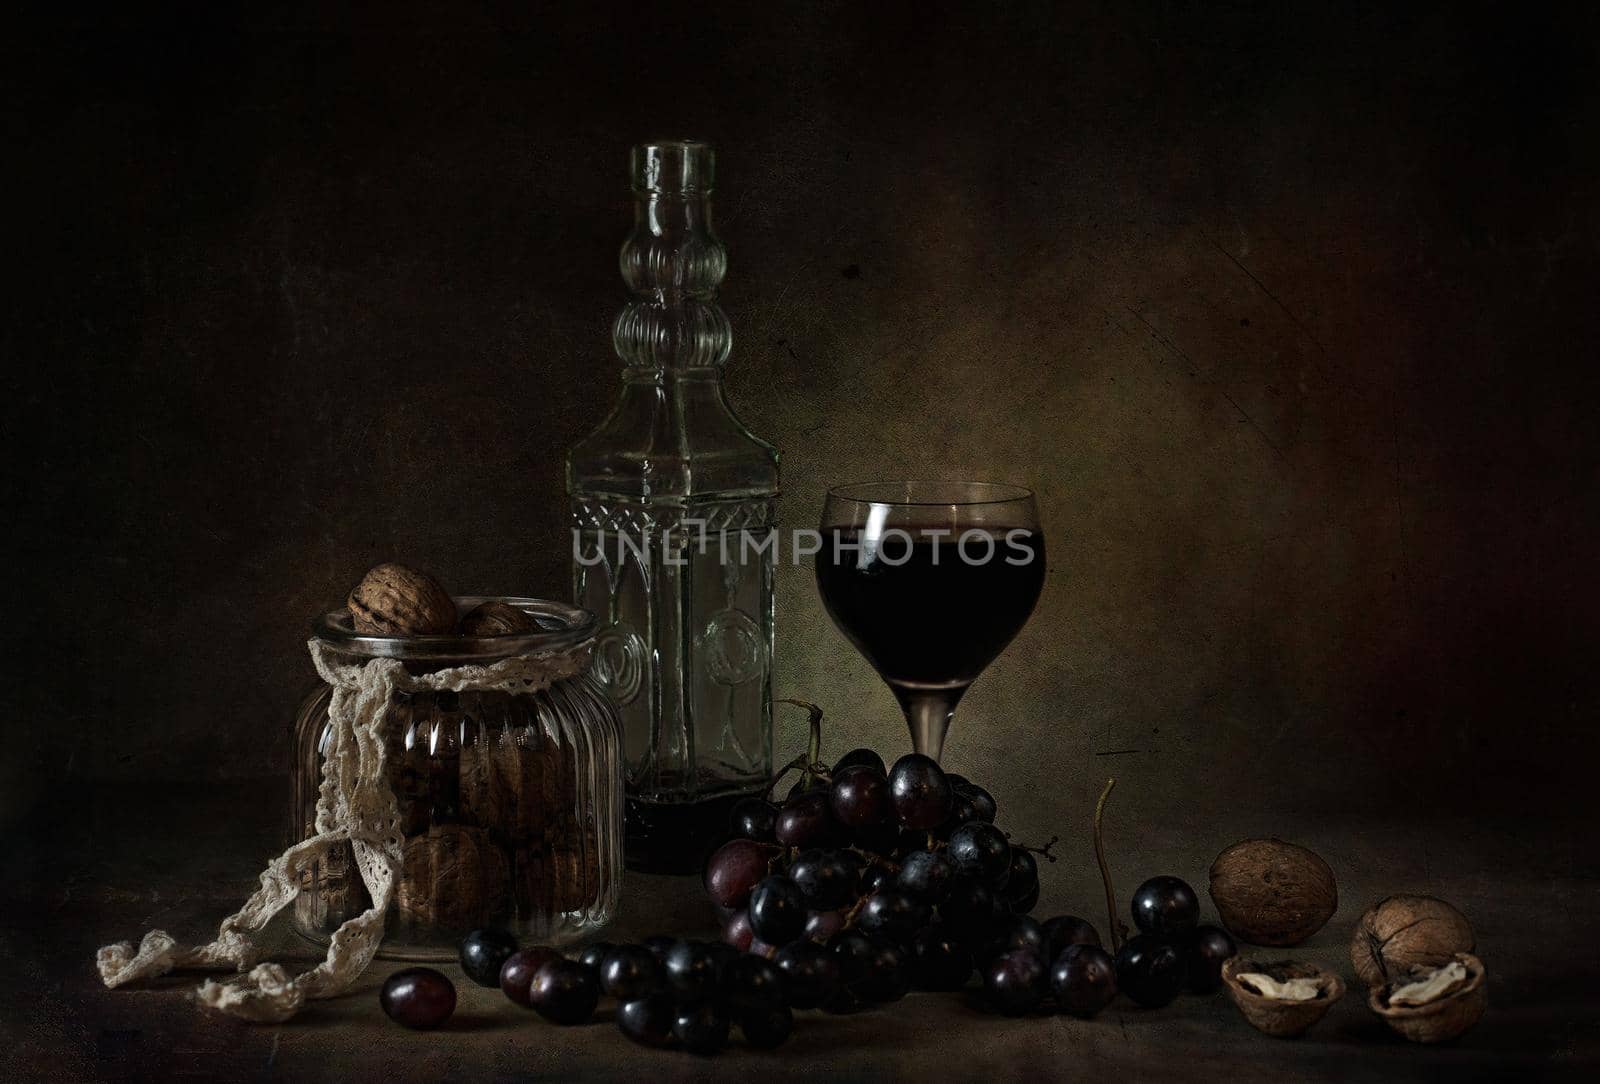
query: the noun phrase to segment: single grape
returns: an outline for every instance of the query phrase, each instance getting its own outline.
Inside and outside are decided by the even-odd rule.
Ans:
[[[840,834],[831,812],[828,791],[809,791],[791,799],[780,809],[775,822],[775,837],[778,843],[787,847],[804,848],[830,845]]]
[[[889,782],[894,815],[902,826],[914,829],[932,829],[945,821],[949,815],[953,799],[953,793],[946,775],[935,761],[924,755],[912,752],[896,761],[889,775]]]
[[[1048,940],[1040,924],[1028,915],[1014,915],[998,923],[988,940],[984,958],[991,959],[1015,951],[1027,951],[1043,960],[1048,948]]]
[[[859,893],[864,896],[894,885],[896,881],[896,872],[887,865],[875,862],[871,865],[861,874],[859,882]]]
[[[600,984],[604,994],[624,1001],[638,999],[663,988],[665,977],[661,961],[652,953],[641,945],[628,944],[616,947],[606,955],[599,968]]]
[[[981,880],[996,888],[1003,888],[1010,869],[1011,848],[1003,833],[991,824],[976,822],[962,826],[950,835],[947,852],[958,873],[964,876]]]
[[[1221,970],[1226,960],[1236,955],[1238,950],[1233,938],[1225,931],[1215,926],[1196,927],[1187,940],[1187,979],[1190,989],[1197,993],[1208,993],[1221,986]]]
[[[937,839],[947,840],[956,830],[965,825],[980,820],[975,807],[970,798],[963,793],[958,792],[953,795],[950,814],[944,822],[931,831]]]
[[[585,946],[579,953],[577,962],[589,969],[598,982],[600,978],[600,970],[605,959],[616,946],[608,942],[598,941]]]
[[[955,878],[954,867],[944,853],[939,851],[916,851],[906,856],[896,879],[896,885],[900,890],[917,899],[932,904],[940,902],[948,892]]]
[[[826,795],[830,783],[827,778],[816,776],[808,778],[802,775],[790,788],[786,796],[786,801],[808,793],[821,793]]]
[[[1010,864],[1005,886],[1004,894],[1015,910],[1026,913],[1037,900],[1040,884],[1038,864],[1032,853],[1020,847],[1013,847],[1011,851]]]
[[[1176,945],[1159,935],[1141,934],[1126,942],[1115,956],[1116,981],[1119,989],[1144,1008],[1158,1008],[1173,1001],[1184,986],[1185,970],[1183,955]]]
[[[705,890],[714,903],[724,908],[737,910],[747,905],[753,888],[768,872],[772,850],[751,840],[738,839],[722,844],[707,860],[703,879]]]
[[[756,937],[770,945],[783,945],[803,935],[807,909],[804,896],[794,881],[784,875],[772,875],[761,881],[751,894],[749,911],[750,921]]]
[[[1011,910],[1011,901],[1005,898],[1005,892],[996,891],[994,895],[994,907],[989,907],[989,934],[992,938],[1001,926],[1010,923],[1011,919],[1016,918],[1016,911]]]
[[[841,981],[847,985],[855,983],[866,975],[875,950],[873,939],[859,929],[848,928],[831,937],[826,946],[834,955],[838,962]]]
[[[863,748],[857,748],[843,755],[834,765],[831,774],[837,776],[847,768],[858,765],[862,765],[870,767],[881,773],[886,773],[885,763],[880,755],[871,749]]]
[[[698,1000],[710,997],[717,991],[721,976],[721,966],[717,955],[712,952],[710,946],[698,941],[679,940],[667,954],[664,961],[664,971],[668,985],[679,998],[685,1000]]]
[[[530,1007],[530,988],[537,972],[548,962],[562,958],[554,948],[538,946],[514,953],[503,963],[499,978],[499,984],[504,994],[512,1001],[524,1007]]]
[[[896,889],[884,889],[867,898],[857,917],[858,926],[869,934],[876,933],[898,943],[908,942],[929,920],[931,912],[927,905]]]
[[[593,1012],[599,997],[599,986],[590,969],[575,961],[558,958],[543,965],[535,975],[529,991],[530,1006],[547,1020],[564,1025],[578,1024],[588,1019]]]
[[[678,942],[677,938],[667,935],[654,935],[644,939],[642,945],[663,962],[666,955]]]
[[[880,936],[869,936],[871,949],[865,972],[853,985],[855,992],[863,999],[874,1002],[892,1002],[903,998],[911,987],[911,957],[900,945]]]
[[[972,804],[976,818],[987,823],[993,823],[997,814],[997,803],[991,794],[984,788],[975,784],[968,784],[962,793]]]
[[[729,964],[723,973],[723,988],[728,1003],[736,1012],[788,1004],[785,988],[785,977],[776,964],[763,958],[746,954]]]
[[[830,997],[840,983],[840,969],[836,958],[827,948],[808,939],[801,939],[779,948],[773,962],[783,974],[785,991],[789,1005],[795,1008],[806,1009],[818,1007]]]
[[[754,934],[747,910],[732,912],[724,922],[722,933],[723,941],[742,952],[749,952]]]
[[[774,842],[778,806],[759,797],[748,797],[736,802],[730,813],[730,831],[734,836],[764,843]]]
[[[793,1029],[793,1017],[791,1009],[787,1005],[776,1004],[744,1011],[738,1018],[739,1026],[750,1046],[760,1049],[775,1048],[787,1040]]]
[[[852,829],[872,828],[888,823],[893,813],[888,782],[882,771],[866,765],[855,765],[834,776],[830,792],[830,807],[836,821]]]
[[[1069,946],[1079,944],[1099,946],[1101,942],[1098,933],[1090,923],[1078,917],[1069,915],[1061,915],[1050,918],[1041,924],[1047,939],[1046,957],[1054,961]]]
[[[676,1013],[675,1004],[671,996],[662,991],[638,998],[623,1001],[617,1006],[616,1017],[619,1030],[631,1040],[644,1046],[661,1047],[670,1044]]]
[[[989,1002],[999,1011],[1007,1015],[1023,1015],[1038,1006],[1048,989],[1049,973],[1044,964],[1035,953],[1025,950],[1018,950],[995,957],[983,970],[984,985]]]
[[[913,977],[918,988],[935,991],[954,991],[964,986],[974,970],[972,955],[962,940],[955,936],[944,926],[936,926],[919,932],[912,945]]]
[[[1170,937],[1185,934],[1194,929],[1198,921],[1199,901],[1192,887],[1179,878],[1171,876],[1158,876],[1149,879],[1139,886],[1132,899],[1131,910],[1136,925],[1143,933],[1164,935]]]
[[[837,851],[813,849],[799,853],[787,874],[800,889],[806,900],[808,907],[814,910],[832,910],[846,905],[857,897],[859,877],[858,866]]]
[[[442,973],[432,968],[414,967],[396,972],[385,981],[380,989],[379,1000],[383,1012],[398,1024],[413,1029],[429,1029],[438,1027],[450,1017],[456,1005],[456,991],[450,980]]]
[[[1051,969],[1051,987],[1060,1010],[1082,1016],[1092,1016],[1111,1003],[1118,991],[1114,959],[1100,946],[1080,943],[1068,946],[1057,958]]]
[[[498,986],[500,971],[506,959],[518,950],[518,943],[510,933],[499,929],[478,929],[467,934],[459,944],[458,949],[460,965],[468,977],[481,986],[490,987]]]
[[[695,1054],[708,1055],[717,1053],[728,1043],[729,1021],[725,1011],[713,1001],[688,1005],[680,1005],[676,1014],[672,1031],[685,1050]]]
[[[804,930],[804,936],[816,942],[826,942],[835,934],[845,927],[844,913],[835,909],[830,911],[813,911],[808,913]]]
[[[975,936],[981,931],[986,931],[993,917],[995,898],[993,891],[982,881],[969,878],[957,877],[945,897],[938,906],[939,914],[952,929],[964,936]]]

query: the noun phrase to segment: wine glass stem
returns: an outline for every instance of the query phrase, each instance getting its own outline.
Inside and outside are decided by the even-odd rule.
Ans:
[[[943,745],[956,707],[967,688],[918,689],[895,686],[894,691],[902,706],[912,738],[914,750],[939,762],[941,758]]]

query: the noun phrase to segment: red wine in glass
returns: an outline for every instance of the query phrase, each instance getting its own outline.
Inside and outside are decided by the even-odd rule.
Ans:
[[[822,518],[822,548],[815,561],[819,591],[832,619],[895,692],[905,712],[916,750],[938,759],[955,706],[970,685],[1026,624],[1041,591],[1045,574],[1045,546],[1032,493],[1019,487],[985,483],[891,482],[840,486],[829,492]]]

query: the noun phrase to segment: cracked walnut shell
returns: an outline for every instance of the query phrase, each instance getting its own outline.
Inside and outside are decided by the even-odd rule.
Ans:
[[[1409,974],[1419,969],[1444,967],[1456,954],[1471,952],[1475,946],[1475,936],[1471,925],[1462,913],[1447,902],[1430,896],[1396,894],[1370,907],[1357,924],[1351,943],[1351,961],[1358,977],[1369,989],[1386,985],[1395,977]]]
[[[1443,1042],[1456,1038],[1476,1024],[1486,1010],[1486,973],[1480,960],[1471,953],[1455,953],[1448,962],[1436,969],[1418,968],[1390,983],[1369,990],[1369,1007],[1395,1031],[1410,1041],[1421,1043]]]

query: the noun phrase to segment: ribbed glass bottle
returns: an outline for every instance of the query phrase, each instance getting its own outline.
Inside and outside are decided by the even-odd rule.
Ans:
[[[725,826],[733,802],[760,789],[772,771],[771,680],[778,454],[754,436],[735,417],[725,397],[722,372],[732,345],[731,328],[715,297],[726,270],[726,252],[712,228],[713,150],[703,142],[669,141],[634,147],[631,164],[636,220],[621,250],[621,275],[634,296],[615,321],[612,344],[623,363],[621,396],[610,416],[568,455],[568,487],[573,515],[575,600],[600,618],[595,672],[622,712],[627,791],[626,853],[629,866],[659,872],[693,872]]]

